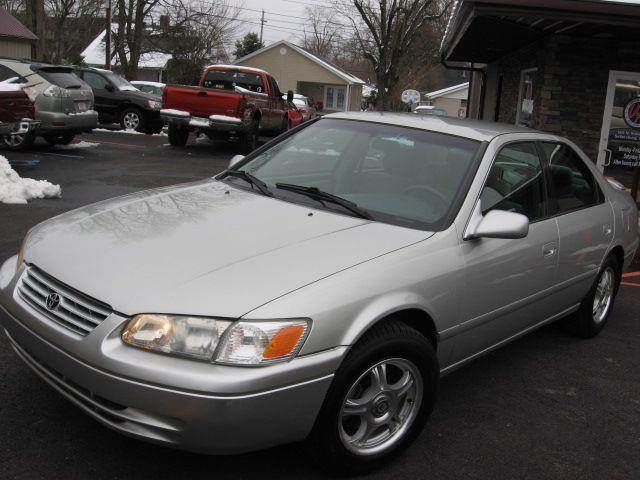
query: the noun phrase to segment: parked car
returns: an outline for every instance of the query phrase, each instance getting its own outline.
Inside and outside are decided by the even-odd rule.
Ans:
[[[159,96],[161,97],[163,93],[166,84],[158,82],[146,81],[131,81],[130,83],[141,91],[144,92]]]
[[[23,135],[10,138],[4,137],[4,147],[11,149],[20,149],[30,147],[37,136],[41,136],[50,144],[69,144],[77,134],[90,131],[97,126],[98,115],[93,109],[94,100],[91,88],[75,75],[72,67],[58,66],[26,60],[0,59],[0,81],[18,84],[32,97],[35,104],[35,118],[39,123],[36,128]]]
[[[285,98],[287,105],[287,131],[301,124],[304,120],[304,116],[300,109],[294,101],[292,91]]]
[[[305,439],[322,467],[344,474],[377,466],[408,446],[422,430],[434,405],[440,377],[530,331],[561,318],[578,336],[597,336],[609,319],[621,277],[638,248],[637,209],[631,196],[613,187],[573,143],[561,137],[509,125],[385,112],[332,114],[307,123],[245,157],[235,156],[224,173],[194,183],[138,193],[67,212],[30,230],[19,252],[0,267],[0,303],[5,312],[1,322],[16,353],[40,376],[88,414],[109,427],[132,436],[185,449],[211,453],[237,453]]]
[[[420,115],[447,116],[447,112],[443,109],[438,107],[432,106],[428,106],[422,105],[424,106],[419,106],[415,108],[414,113]]]
[[[289,121],[287,114],[288,108],[276,81],[271,75],[262,70],[248,67],[228,65],[211,65],[204,70],[198,86],[181,86],[169,85],[164,89],[162,117],[169,125],[169,140],[172,146],[185,146],[190,132],[206,133],[210,138],[226,140],[232,138],[238,138],[243,152],[248,153],[257,147],[259,130],[279,133],[288,129]]]
[[[123,130],[133,130],[149,134],[158,133],[162,130],[163,123],[160,117],[160,110],[162,105],[160,96],[140,91],[128,81],[121,76],[111,71],[102,69],[86,67],[77,67],[76,72],[92,88],[95,99],[95,108],[99,115],[99,122],[104,123],[119,123]]]
[[[303,116],[303,121],[307,121],[317,117],[318,113],[316,105],[313,100],[313,99],[300,94],[294,94],[293,102],[296,106]],[[286,99],[286,94],[282,97]]]
[[[18,144],[24,144],[24,135],[33,135],[39,123],[35,120],[35,110],[34,101],[26,93],[23,86],[19,84],[0,82],[0,135],[2,138],[2,143],[7,145]]]

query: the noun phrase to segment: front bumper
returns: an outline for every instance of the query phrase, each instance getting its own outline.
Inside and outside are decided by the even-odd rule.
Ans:
[[[98,112],[91,110],[78,114],[68,114],[60,112],[44,111],[36,111],[36,119],[41,122],[37,130],[38,134],[58,133],[79,133],[89,131],[97,127],[98,121]]]
[[[112,314],[84,338],[67,330],[31,308],[14,291],[19,275],[12,275],[16,260],[14,256],[0,268],[0,320],[14,350],[38,375],[81,409],[102,423],[127,435],[192,451],[219,454],[241,453],[304,439],[309,434],[333,376],[347,348],[339,348],[298,358],[290,362],[261,368],[232,367],[199,362],[148,352],[125,345],[118,336],[127,317]]]

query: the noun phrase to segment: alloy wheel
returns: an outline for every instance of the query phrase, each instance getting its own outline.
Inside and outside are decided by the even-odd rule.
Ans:
[[[418,369],[411,361],[400,358],[391,358],[382,361],[369,368],[353,383],[343,401],[338,425],[340,438],[345,448],[354,454],[362,456],[377,454],[389,449],[403,437],[414,421],[420,409],[423,395],[422,377]]]
[[[127,112],[123,118],[123,122],[126,130],[135,130],[139,127],[140,123],[140,119],[138,114],[134,112]]]
[[[615,287],[615,272],[611,267],[607,267],[602,273],[596,286],[596,287],[592,309],[593,319],[596,324],[600,324],[605,320],[611,306]]]
[[[15,134],[11,135],[5,135],[4,140],[5,144],[11,147],[18,147],[24,143],[26,134]]]

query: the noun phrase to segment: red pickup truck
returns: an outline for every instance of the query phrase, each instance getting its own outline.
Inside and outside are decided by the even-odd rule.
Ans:
[[[259,131],[269,131],[277,133],[285,130],[289,127],[287,102],[282,98],[282,94],[275,79],[265,71],[248,67],[228,65],[212,65],[205,69],[200,79],[199,87],[170,85],[164,88],[161,116],[168,124],[170,145],[183,147],[187,142],[190,131],[204,133],[214,139],[238,138],[243,153],[248,153],[257,147]]]

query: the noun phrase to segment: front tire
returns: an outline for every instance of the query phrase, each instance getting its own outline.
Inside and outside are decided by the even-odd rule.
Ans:
[[[44,140],[51,146],[60,145],[67,145],[71,143],[75,136],[74,134],[70,134],[49,134],[43,135]]]
[[[618,261],[614,255],[610,255],[603,264],[593,285],[581,303],[579,310],[565,321],[566,326],[570,332],[584,338],[591,338],[597,335],[604,327],[609,319],[620,283],[622,271]]]
[[[188,129],[182,128],[177,126],[173,124],[169,124],[168,131],[168,139],[171,146],[178,147],[184,147],[188,141],[189,133]]]
[[[144,117],[139,109],[135,108],[127,108],[121,113],[120,120],[121,129],[125,130],[143,132],[145,131],[145,122]]]
[[[307,442],[312,455],[320,467],[333,473],[342,475],[361,472],[375,468],[391,459],[410,445],[422,430],[433,408],[437,393],[439,377],[439,366],[435,352],[429,341],[416,330],[399,321],[389,320],[375,326],[362,337],[349,353],[338,370]]]

